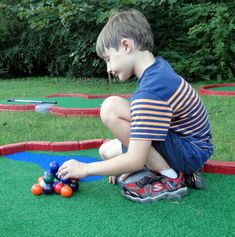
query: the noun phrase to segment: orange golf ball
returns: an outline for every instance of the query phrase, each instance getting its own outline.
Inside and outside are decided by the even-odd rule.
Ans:
[[[40,195],[42,193],[43,189],[39,184],[34,184],[31,189],[31,192],[35,195]]]
[[[73,192],[71,187],[67,186],[64,186],[61,190],[61,196],[66,197],[71,197]]]

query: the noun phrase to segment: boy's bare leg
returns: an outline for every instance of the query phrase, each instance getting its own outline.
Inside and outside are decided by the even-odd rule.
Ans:
[[[101,110],[101,117],[104,123],[112,132],[115,136],[120,139],[115,139],[103,144],[100,150],[100,154],[103,159],[109,159],[117,156],[122,154],[121,143],[128,147],[130,124],[130,107],[129,102],[121,98],[117,97],[112,97],[105,100]],[[146,166],[151,170],[160,171],[166,170],[170,168],[167,163],[161,155],[152,147],[150,151],[146,162]],[[202,189],[206,187],[203,177],[201,177],[199,173],[194,173],[186,176],[186,182],[188,178],[188,186],[198,189]],[[112,176],[109,178],[109,182],[114,184],[116,180],[116,177]],[[125,174],[120,177],[124,180],[130,174]]]
[[[122,144],[118,139],[114,139],[109,141],[102,144],[102,145],[99,150],[100,155],[103,160],[111,159],[112,158],[122,154]],[[113,184],[117,184],[118,182],[117,177],[115,176],[109,176],[109,183]],[[119,183],[121,180],[121,182],[125,180],[131,173],[127,173],[120,176],[119,177]]]
[[[117,156],[122,154],[121,143],[118,139],[113,139],[113,140],[103,143],[99,149],[99,153],[102,159],[105,160],[110,159]],[[116,176],[109,176],[109,183],[114,184],[116,183]]]
[[[99,149],[99,153],[102,159],[105,160],[110,159],[117,156],[122,154],[121,143],[118,139],[113,139],[108,141],[103,144],[102,145]]]
[[[127,147],[129,142],[130,124],[131,119],[130,108],[130,103],[126,100],[120,97],[115,96],[111,96],[104,101],[102,105],[100,114],[103,122],[109,129],[118,140]],[[151,170],[160,171],[170,169],[169,165],[167,163],[161,155],[151,146],[148,157],[146,161],[146,166]],[[111,158],[117,155],[121,154],[121,146],[117,147],[118,141],[109,144],[110,150],[113,149],[113,154],[111,151],[109,156],[107,150],[106,156],[103,151],[103,158]],[[102,151],[102,146],[101,149]]]

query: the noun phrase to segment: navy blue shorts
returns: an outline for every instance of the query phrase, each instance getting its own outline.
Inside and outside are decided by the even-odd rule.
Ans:
[[[196,139],[192,137],[183,137],[169,130],[167,137],[165,141],[153,141],[152,144],[154,148],[158,151],[167,162],[170,167],[176,171],[180,171],[185,174],[189,174],[199,170],[213,153],[213,146],[208,140],[208,142],[201,140]],[[121,147],[124,154],[127,150],[125,146]]]

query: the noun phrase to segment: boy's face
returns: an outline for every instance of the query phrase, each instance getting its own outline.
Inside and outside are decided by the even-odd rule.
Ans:
[[[115,77],[119,79],[120,81],[124,81],[130,78],[133,74],[134,67],[132,58],[128,52],[126,47],[125,47],[121,45],[119,49],[117,50],[114,48],[105,49],[104,57],[103,57],[106,63],[107,67],[107,72],[111,74]]]

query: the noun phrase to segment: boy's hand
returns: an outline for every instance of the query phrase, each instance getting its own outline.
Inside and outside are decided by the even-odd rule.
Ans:
[[[63,163],[63,165],[59,168],[58,173],[57,172],[59,178],[67,179],[72,178],[83,178],[87,176],[86,172],[86,168],[87,164],[86,163],[82,163],[77,161],[73,159],[72,159]]]
[[[112,184],[116,184],[116,181],[117,177],[115,176],[109,176],[109,183]]]
[[[127,179],[132,173],[125,173],[127,174],[123,174],[119,177],[120,181],[124,182],[126,178]],[[112,184],[116,184],[117,182],[117,176],[109,176],[109,183]]]
[[[126,174],[122,174],[120,177],[120,181],[122,181],[122,182],[126,180],[132,173],[124,173]]]
[[[117,176],[109,176],[109,183],[112,184],[116,184],[117,182]],[[125,173],[127,174],[122,174],[119,179],[121,180],[119,181],[123,181],[122,182],[126,180],[124,179],[126,179],[133,173]]]

